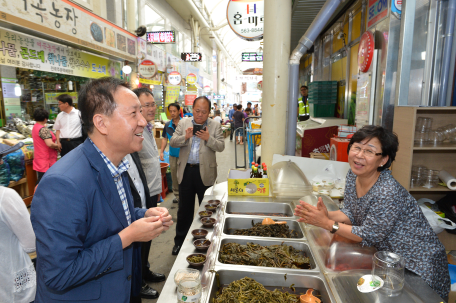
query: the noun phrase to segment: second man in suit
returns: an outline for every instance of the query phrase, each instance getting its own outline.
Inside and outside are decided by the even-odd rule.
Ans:
[[[179,207],[177,215],[176,235],[174,240],[175,244],[172,251],[173,256],[178,254],[193,220],[195,201],[196,194],[200,205],[202,201],[205,191],[214,184],[217,176],[217,171],[216,152],[222,152],[225,147],[224,139],[220,123],[218,123],[208,118],[211,110],[211,102],[205,97],[197,97],[193,104],[193,118],[185,118],[180,121],[170,141],[170,146],[176,148],[180,148],[177,174],[179,185]],[[203,128],[194,134],[193,132],[194,127]]]

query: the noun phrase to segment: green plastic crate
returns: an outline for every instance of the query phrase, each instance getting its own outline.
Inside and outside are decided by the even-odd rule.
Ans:
[[[336,89],[337,91],[338,82],[336,81],[314,81],[309,84],[309,91],[315,90],[328,89]]]
[[[309,103],[309,108],[310,116],[317,118],[318,117],[334,117],[336,105],[335,103],[323,104],[317,104]]]
[[[309,103],[316,104],[333,104],[337,103],[337,99],[329,99],[331,100],[325,99],[308,99],[308,103],[311,104]]]

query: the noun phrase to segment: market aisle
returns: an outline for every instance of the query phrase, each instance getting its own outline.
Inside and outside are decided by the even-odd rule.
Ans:
[[[152,245],[149,258],[152,271],[165,274],[167,278],[176,258],[171,253],[174,243],[175,230],[176,224],[174,224],[170,229],[152,241]],[[218,173],[217,183],[227,181],[227,176],[229,168],[234,168],[234,152],[235,145],[234,141],[231,143],[228,136],[225,140],[225,150],[221,153],[217,153]],[[159,206],[168,208],[172,217],[174,222],[176,222],[177,212],[177,204],[171,203],[174,198],[174,193],[169,193],[162,204]],[[149,283],[150,286],[161,293],[163,287],[166,282],[162,282],[158,283]],[[159,299],[142,299],[142,303],[155,303]],[[243,149],[243,145],[238,145],[238,158],[241,159]],[[198,208],[198,203],[195,198],[195,215]]]

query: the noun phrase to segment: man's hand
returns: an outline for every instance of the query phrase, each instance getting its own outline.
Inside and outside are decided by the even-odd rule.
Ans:
[[[168,209],[163,207],[154,207],[156,208],[151,208],[146,211],[145,218],[147,217],[158,216],[162,222],[165,231],[168,230],[171,225],[173,225],[172,217],[169,213]]]
[[[60,142],[58,142],[60,141],[56,142],[57,146],[57,149],[60,153],[62,148],[62,147]]]
[[[188,127],[190,128],[187,128],[185,132],[186,132],[185,136],[185,140],[186,140],[190,139],[193,135],[193,127]]]
[[[147,242],[157,237],[163,232],[164,228],[163,223],[157,215],[153,217],[143,218],[135,221],[129,226],[124,229],[119,233],[122,243],[122,248],[125,248],[129,246],[134,242]]]
[[[164,161],[164,153],[162,152],[160,152],[160,156],[159,157],[161,161]]]
[[[208,141],[209,137],[210,137],[209,132],[206,127],[205,131],[204,129],[197,132],[196,135],[197,137],[206,141]]]

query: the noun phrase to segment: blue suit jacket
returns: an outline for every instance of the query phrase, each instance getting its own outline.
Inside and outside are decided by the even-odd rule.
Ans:
[[[124,249],[118,233],[128,225],[124,210],[113,178],[105,163],[90,141],[86,141],[64,157],[49,169],[41,180],[34,197],[31,209],[31,220],[36,236],[37,260],[37,284],[36,303],[96,301],[103,302],[129,302],[131,289],[136,295],[141,286],[140,247],[137,242]],[[132,222],[138,218],[144,217],[145,209],[134,208],[127,173],[126,171],[122,176],[132,218]]]

